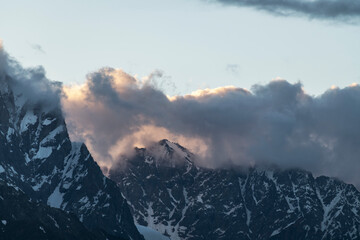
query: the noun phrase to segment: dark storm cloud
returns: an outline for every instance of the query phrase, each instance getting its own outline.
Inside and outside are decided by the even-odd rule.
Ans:
[[[24,68],[15,60],[8,55],[4,50],[1,41],[0,43],[0,80],[2,83],[6,81],[11,87],[15,92],[20,94],[26,99],[28,104],[37,105],[35,104],[40,104],[44,107],[49,108],[59,108],[62,90],[62,84],[59,82],[55,82],[49,81],[46,77],[45,71],[42,66],[30,68]]]
[[[170,98],[148,81],[140,81],[120,70],[110,69],[103,69],[98,72],[89,75],[87,82],[80,89],[72,88],[68,89],[68,97],[64,102],[65,109],[72,124],[75,133],[93,137],[92,147],[100,155],[111,155],[116,158],[111,152],[116,150],[120,154],[129,149],[140,140],[157,141],[165,137],[169,138],[181,136],[180,144],[191,149],[193,146],[191,140],[196,139],[208,148],[200,161],[202,165],[217,167],[227,165],[274,164],[284,167],[301,167],[312,171],[317,174],[327,174],[339,177],[348,181],[359,183],[358,172],[360,166],[360,87],[356,85],[342,89],[331,89],[316,98],[305,93],[300,83],[292,84],[286,81],[273,81],[266,85],[254,85],[251,91],[233,87],[200,90],[189,95]],[[117,149],[126,139],[130,139],[128,149]],[[148,131],[148,134],[141,135],[143,131]]]
[[[229,5],[243,7],[252,7],[260,10],[264,10],[271,13],[278,15],[282,15],[286,16],[291,15],[303,15],[307,16],[311,18],[324,19],[331,19],[348,20],[354,18],[358,18],[360,15],[360,2],[355,0],[214,0],[225,5]]]

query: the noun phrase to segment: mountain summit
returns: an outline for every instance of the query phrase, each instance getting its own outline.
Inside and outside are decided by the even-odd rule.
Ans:
[[[142,148],[135,148],[136,153],[139,155],[144,155],[147,159],[148,163],[152,163],[158,166],[178,167],[185,166],[192,166],[194,161],[195,155],[177,143],[171,142],[166,139],[160,141],[151,145],[148,149]],[[148,156],[152,156],[152,158],[147,158]]]
[[[168,236],[173,240],[182,239],[194,240],[205,239],[360,239],[360,194],[354,186],[332,178],[322,176],[316,178],[309,172],[297,169],[287,170],[274,169],[266,170],[255,168],[245,169],[209,169],[197,166],[191,159],[192,154],[181,145],[163,140],[148,148],[137,149],[137,154],[128,160],[125,167],[110,170],[110,178],[117,182],[129,203],[136,222],[141,225],[150,227]],[[175,155],[178,163],[184,164],[174,164]]]

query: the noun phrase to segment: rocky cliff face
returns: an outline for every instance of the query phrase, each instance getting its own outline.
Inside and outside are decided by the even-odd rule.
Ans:
[[[100,230],[111,236],[127,239],[143,239],[136,229],[128,206],[115,183],[104,176],[84,144],[70,142],[64,118],[59,107],[49,107],[46,102],[32,102],[20,91],[16,90],[16,80],[6,75],[0,75],[0,179],[21,190],[34,201],[39,201],[53,207],[74,213],[89,230]]]
[[[360,194],[354,186],[342,182],[328,177],[313,177],[311,173],[301,170],[262,170],[258,168],[250,169],[225,169],[215,170],[198,167],[193,161],[194,157],[189,151],[177,144],[164,140],[147,149],[136,149],[136,155],[128,160],[126,167],[111,170],[110,176],[121,188],[131,207],[132,212],[137,223],[143,225],[148,226],[168,236],[173,240],[178,239],[353,239],[360,239]]]

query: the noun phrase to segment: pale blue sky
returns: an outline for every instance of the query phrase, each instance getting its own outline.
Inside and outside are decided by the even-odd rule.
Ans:
[[[277,77],[281,77],[291,82],[301,81],[309,94],[319,94],[334,85],[341,87],[360,82],[360,26],[328,21],[310,20],[305,17],[279,17],[247,8],[225,7],[218,4],[211,4],[204,0],[162,0],[142,1],[138,0],[106,1],[14,1],[1,2],[0,15],[0,37],[4,42],[5,49],[25,66],[43,65],[50,79],[64,82],[66,84],[83,82],[87,73],[94,71],[104,66],[120,68],[129,73],[144,76],[149,74],[156,69],[162,70],[177,87],[164,87],[169,95],[189,93],[199,88],[212,88],[227,85],[248,88],[257,83],[265,83]]]

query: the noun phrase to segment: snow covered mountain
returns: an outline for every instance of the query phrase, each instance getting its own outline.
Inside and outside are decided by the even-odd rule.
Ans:
[[[48,107],[49,103],[42,101],[35,102],[17,88],[18,81],[2,73],[0,77],[0,178],[8,184],[22,191],[34,201],[38,201],[59,209],[74,213],[85,226],[92,231],[100,231],[110,238],[117,239],[143,239],[135,225],[128,206],[115,183],[104,176],[84,144],[70,142],[65,122],[60,107]]]
[[[189,151],[177,144],[163,140],[147,149],[136,149],[136,155],[128,160],[126,166],[113,169],[110,173],[110,178],[117,182],[130,205],[136,222],[141,225],[150,227],[168,236],[173,240],[180,239],[354,239],[360,239],[360,194],[354,186],[329,177],[313,177],[311,173],[301,170],[262,170],[257,168],[249,169],[220,169],[216,170],[199,167],[194,163],[194,157]]]

